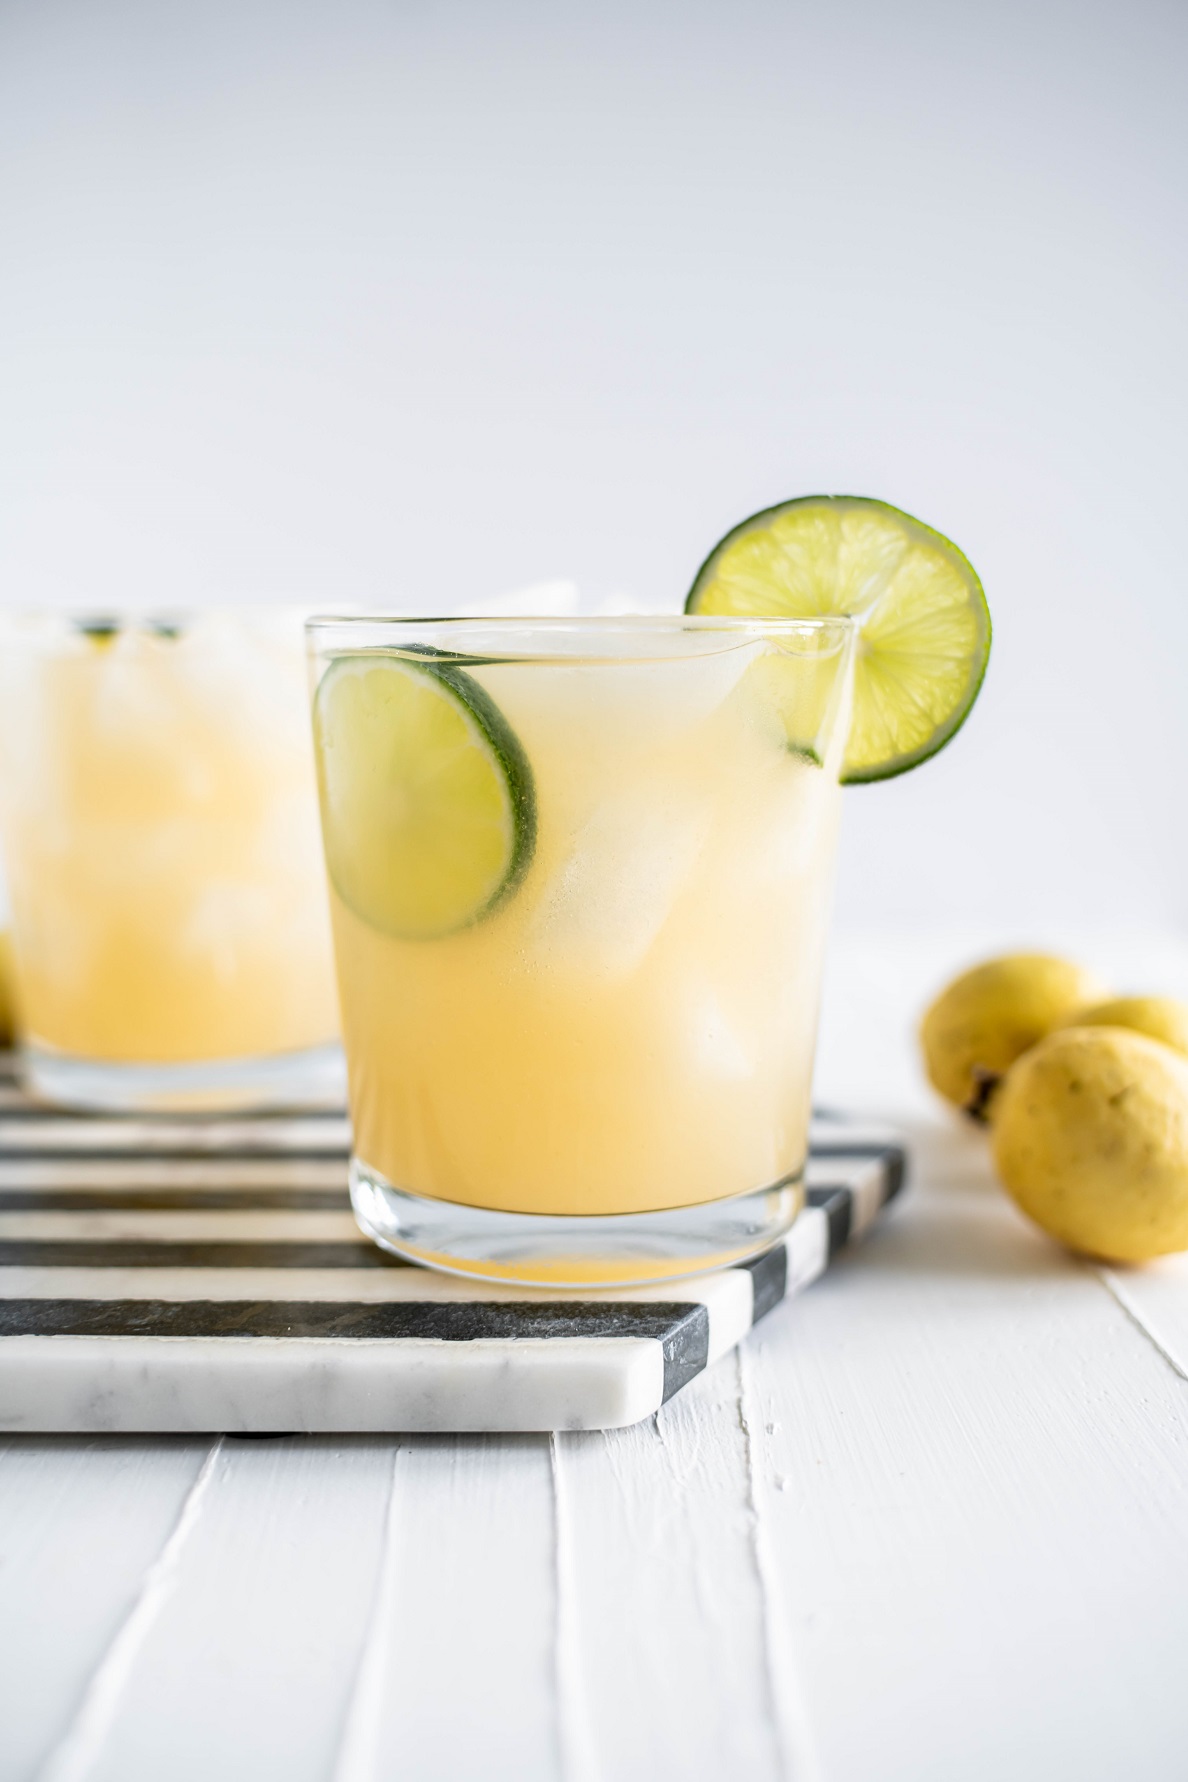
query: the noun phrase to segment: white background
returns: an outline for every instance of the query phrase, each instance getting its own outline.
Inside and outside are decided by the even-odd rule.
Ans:
[[[963,4],[515,3],[7,0],[0,7],[0,600],[110,605],[278,596],[441,609],[551,577],[675,607],[707,547],[745,512],[791,494],[823,489],[883,495],[950,533],[981,569],[998,625],[990,675],[975,717],[947,756],[900,783],[850,793],[839,902],[843,929],[945,927],[1054,943],[1074,929],[1180,928],[1188,902],[1181,782],[1188,753],[1184,309],[1188,10],[1171,0]]]

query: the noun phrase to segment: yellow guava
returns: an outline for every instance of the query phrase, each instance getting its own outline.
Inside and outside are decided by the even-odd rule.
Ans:
[[[1116,1027],[1069,1027],[1042,1040],[1010,1069],[997,1095],[993,1133],[994,1160],[1002,1182],[1021,1209],[1051,1236],[1071,1249],[1110,1261],[1137,1262],[1188,1247],[1188,1059],[1150,1037]]]
[[[1188,1054],[1188,1005],[1171,998],[1145,996],[1119,998],[1095,1004],[1078,1011],[1061,1022],[1059,1026],[1110,1026],[1142,1033],[1165,1044],[1182,1053]]]
[[[1102,997],[1103,987],[1093,975],[1072,962],[1042,954],[1016,954],[989,961],[956,978],[931,1005],[922,1019],[920,1036],[927,1073],[934,1087],[949,1101],[978,1116],[984,1112],[985,1090],[1020,1056],[1075,1010]]]

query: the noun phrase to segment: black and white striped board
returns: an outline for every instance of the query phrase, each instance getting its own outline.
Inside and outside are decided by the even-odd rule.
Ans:
[[[346,1181],[349,1132],[341,1109],[250,1117],[151,1120],[63,1113],[28,1102],[0,1061],[0,1430],[34,1432],[519,1431],[618,1427],[646,1417],[743,1336],[755,1321],[820,1274],[842,1246],[864,1231],[903,1182],[905,1157],[894,1136],[832,1117],[815,1120],[807,1206],[782,1244],[746,1265],[663,1286],[585,1293],[536,1291],[469,1282],[401,1263],[362,1238],[352,1218]]]

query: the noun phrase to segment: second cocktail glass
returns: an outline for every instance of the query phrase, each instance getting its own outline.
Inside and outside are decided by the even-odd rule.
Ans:
[[[6,617],[0,629],[0,821],[12,908],[21,1069],[28,1087],[45,1100],[114,1110],[215,1111],[263,1105],[300,1105],[341,1092],[337,1014],[306,705],[300,614],[251,609],[94,620],[51,614]]]
[[[762,1251],[786,1230],[802,1204],[815,1032],[831,882],[854,631],[851,620],[671,619],[574,621],[329,619],[310,623],[315,744],[354,1132],[352,1199],[361,1226],[385,1247],[439,1267],[494,1279],[557,1285],[612,1285],[687,1275]]]

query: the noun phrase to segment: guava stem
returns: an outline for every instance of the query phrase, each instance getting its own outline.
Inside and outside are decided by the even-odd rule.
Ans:
[[[990,1070],[975,1064],[972,1068],[973,1089],[969,1098],[963,1105],[963,1111],[975,1123],[985,1126],[990,1123],[990,1106],[1003,1077],[1003,1073]]]

